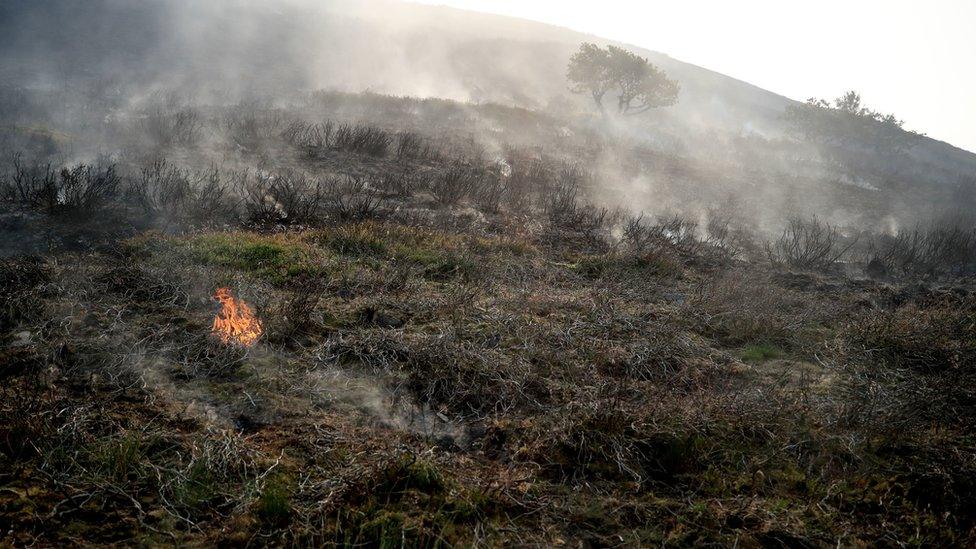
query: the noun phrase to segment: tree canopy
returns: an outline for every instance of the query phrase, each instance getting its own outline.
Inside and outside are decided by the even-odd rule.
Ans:
[[[830,102],[823,99],[812,98],[803,104],[787,107],[786,118],[792,131],[799,137],[823,146],[869,148],[882,153],[900,153],[907,149],[920,134],[903,129],[904,122],[892,114],[886,114],[870,109],[863,104],[860,94],[854,91],[850,91]]]
[[[613,91],[617,98],[617,112],[624,114],[638,114],[657,107],[671,106],[677,102],[680,86],[676,81],[668,78],[667,74],[645,58],[619,47],[609,45],[605,49],[591,43],[583,43],[571,59],[567,71],[571,91],[575,93],[589,93],[601,112],[605,110],[603,100],[607,93]]]

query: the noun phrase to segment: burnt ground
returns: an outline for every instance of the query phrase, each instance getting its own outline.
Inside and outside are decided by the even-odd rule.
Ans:
[[[525,150],[500,162],[462,149],[450,151],[374,128],[327,144],[270,131],[233,146],[234,168],[207,168],[181,148],[164,165],[138,154],[119,159],[116,173],[99,166],[79,175],[20,171],[37,185],[6,193],[0,221],[0,344],[0,543],[12,545],[179,545],[552,546],[735,545],[743,546],[970,545],[976,536],[973,366],[976,362],[976,297],[963,271],[878,257],[870,278],[856,254],[809,261],[744,226],[702,227],[680,216],[632,217],[588,202],[592,184],[580,168]],[[227,287],[253,307],[265,331],[252,347],[225,345],[211,335],[218,287]]]
[[[180,236],[146,232],[79,250],[69,247],[5,259],[4,382],[0,516],[12,544],[135,543],[606,545],[680,544],[813,545],[872,543],[965,543],[972,535],[971,389],[952,385],[972,364],[972,293],[966,289],[921,287],[791,272],[745,262],[711,265],[678,255],[653,262],[537,235],[445,230],[383,220],[288,231],[196,232]],[[209,335],[217,285],[229,285],[259,311],[266,333],[251,349],[224,346]]]

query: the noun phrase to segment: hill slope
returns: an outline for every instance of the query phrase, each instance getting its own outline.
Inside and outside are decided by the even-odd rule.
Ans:
[[[505,103],[536,108],[567,98],[563,67],[581,41],[606,42],[600,38],[540,23],[449,8],[382,1],[264,4],[239,0],[203,4],[178,0],[137,3],[108,0],[80,3],[55,0],[12,2],[0,7],[0,71],[8,80],[50,85],[72,76],[110,77],[120,84],[138,82],[141,89],[180,85],[189,96],[195,88],[242,95],[282,90],[326,88]],[[628,46],[662,67],[683,85],[680,104],[649,116],[652,124],[663,125],[686,135],[703,131],[754,132],[775,137],[783,133],[782,113],[791,100],[736,79],[654,52]],[[927,139],[915,159],[945,165],[955,172],[976,172],[976,155]]]

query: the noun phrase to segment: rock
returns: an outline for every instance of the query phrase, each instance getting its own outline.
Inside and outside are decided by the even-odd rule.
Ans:
[[[14,341],[9,345],[12,347],[22,347],[29,346],[32,342],[32,336],[31,332],[27,331],[22,331],[14,334]]]

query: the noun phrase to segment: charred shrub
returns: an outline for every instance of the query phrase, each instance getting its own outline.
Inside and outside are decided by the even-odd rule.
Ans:
[[[443,206],[455,205],[470,195],[476,184],[477,179],[475,171],[466,163],[460,159],[454,159],[444,172],[430,181],[430,189],[439,204]]]
[[[183,215],[192,194],[189,176],[187,171],[171,165],[164,160],[157,160],[142,168],[139,177],[132,180],[125,194],[140,207],[146,215],[154,217],[162,216],[175,219]]]
[[[313,124],[302,121],[295,121],[286,127],[281,136],[284,141],[297,149],[305,158],[316,158],[324,151],[329,149],[334,130],[333,122],[326,122],[322,124]]]
[[[752,232],[743,226],[731,212],[713,210],[709,212],[708,220],[704,228],[704,237],[703,241],[707,248],[721,259],[732,259],[742,256],[751,257],[755,255],[759,249]]]
[[[65,167],[58,171],[54,170],[50,164],[29,166],[22,163],[20,156],[16,156],[13,161],[11,180],[7,185],[7,197],[25,206],[38,209],[50,214],[86,219],[103,210],[121,191],[121,178],[118,174],[114,165],[98,166],[81,164],[73,167]]]
[[[157,108],[145,114],[142,123],[143,130],[155,146],[164,148],[174,146],[188,147],[196,144],[202,136],[203,120],[199,112],[191,108],[184,108],[173,112],[169,112],[161,108]]]
[[[507,191],[506,181],[502,175],[493,171],[485,170],[485,173],[480,179],[474,190],[474,201],[483,212],[490,213],[498,213],[500,210]]]
[[[660,219],[652,223],[645,221],[642,214],[638,216],[626,219],[623,225],[621,241],[624,249],[631,253],[638,254],[658,254],[668,252],[687,258],[702,254],[706,244],[697,236],[698,226],[695,222],[676,214]]]
[[[296,121],[287,126],[279,135],[284,141],[297,149],[305,158],[316,158],[328,151],[337,151],[364,154],[377,157],[386,157],[392,144],[397,141],[396,153],[398,158],[411,158],[410,154],[419,154],[422,150],[418,142],[409,136],[405,142],[402,137],[396,139],[387,131],[375,126],[364,124],[337,123],[329,121],[319,124],[313,124],[302,121]]]
[[[171,165],[165,160],[157,160],[143,167],[138,178],[132,178],[126,190],[127,199],[137,205],[148,217],[170,223],[196,225],[213,225],[229,221],[235,218],[237,213],[237,204],[217,168],[194,172]]]
[[[429,143],[421,136],[413,132],[401,132],[396,135],[395,142],[395,155],[398,160],[429,160],[434,159],[438,156]]]
[[[60,205],[59,209],[71,215],[82,217],[89,217],[95,214],[105,206],[108,200],[115,197],[119,187],[120,179],[115,170],[115,166],[109,166],[105,168],[96,168],[92,166],[80,165],[71,169],[63,169],[61,173]]]
[[[427,172],[421,171],[406,167],[403,168],[395,170],[390,170],[386,172],[376,180],[376,187],[384,192],[396,197],[405,198],[412,196],[416,191],[429,188],[433,177]]]
[[[339,124],[335,129],[330,145],[332,149],[339,151],[360,153],[378,157],[386,156],[392,141],[391,135],[387,131],[375,126],[365,125]]]
[[[5,331],[12,328],[22,320],[32,318],[39,309],[40,305],[36,289],[50,279],[49,269],[41,258],[28,256],[24,257],[6,258],[0,259],[0,287],[4,288],[0,296],[0,331]]]
[[[202,225],[215,225],[236,220],[239,214],[238,207],[239,197],[233,196],[232,192],[216,167],[196,173],[193,182],[193,195],[189,210],[193,221]]]
[[[507,150],[505,159],[509,173],[505,184],[506,190],[504,200],[505,206],[512,211],[522,213],[531,209],[534,201],[537,197],[543,195],[550,185],[551,180],[555,177],[554,166],[544,159],[536,159],[521,151],[515,150]]]
[[[307,225],[315,223],[319,219],[326,200],[331,194],[333,182],[314,179],[298,172],[284,172],[273,174],[242,172],[235,176],[235,185],[242,199],[246,223],[255,224],[270,224]]]
[[[580,169],[575,167],[565,169],[561,172],[557,181],[550,187],[545,190],[549,191],[543,196],[543,210],[551,223],[554,227],[565,228],[574,227],[579,211],[579,203],[578,199],[582,184],[586,174]]]
[[[365,179],[356,177],[347,177],[345,178],[332,178],[329,183],[329,192],[325,201],[325,209],[332,218],[341,221],[350,221],[365,220],[377,217],[381,208],[382,202],[377,191],[371,187]]]
[[[53,211],[57,204],[58,196],[58,189],[57,172],[50,164],[29,166],[22,163],[22,158],[18,155],[13,160],[11,181],[7,193],[9,198],[25,206]]]
[[[866,254],[865,261],[873,274],[881,276],[888,275],[910,277],[962,276],[976,272],[976,231],[951,224],[933,226],[926,229],[917,227],[913,230],[900,232],[895,235],[876,235],[870,241]]]
[[[599,207],[583,202],[580,195],[591,183],[590,175],[577,166],[563,168],[555,182],[545,187],[541,196],[543,211],[549,223],[551,231],[576,233],[594,242],[600,242],[600,232],[614,222],[616,213],[606,208]]]
[[[277,110],[261,110],[252,105],[242,105],[233,109],[223,117],[223,129],[228,139],[235,145],[247,151],[252,152],[265,148],[279,138],[285,119],[281,112]]]
[[[810,270],[826,270],[834,266],[857,242],[857,238],[847,239],[834,227],[816,218],[807,220],[795,217],[788,220],[787,225],[780,237],[775,241],[766,245],[767,255],[772,262],[787,265],[794,268]]]

